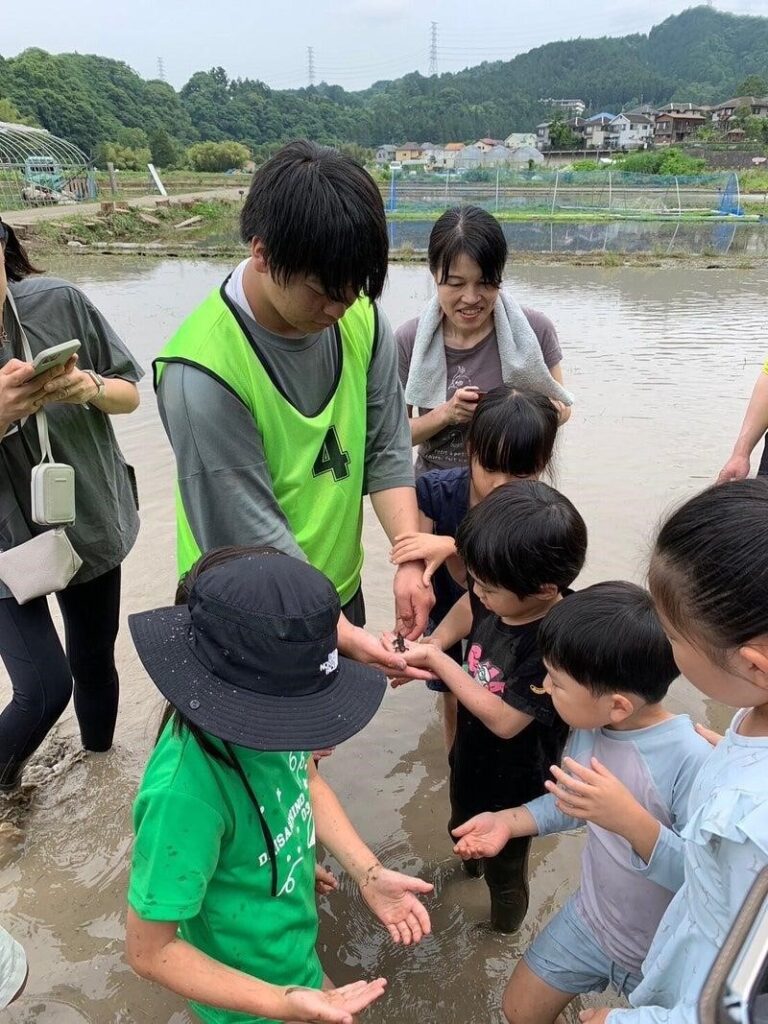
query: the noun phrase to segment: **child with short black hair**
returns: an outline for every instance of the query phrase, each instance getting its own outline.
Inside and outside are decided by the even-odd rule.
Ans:
[[[409,664],[430,670],[449,687],[459,703],[456,738],[450,756],[451,829],[483,811],[500,810],[512,800],[523,803],[542,793],[551,763],[560,757],[568,730],[542,686],[545,674],[538,643],[539,624],[548,611],[559,603],[584,564],[588,534],[582,517],[569,500],[549,486],[536,481],[523,481],[498,488],[468,513],[457,534],[457,547],[470,575],[470,592],[425,642],[410,647],[404,657]],[[512,839],[485,863],[485,878],[491,893],[491,924],[499,931],[512,932],[520,926],[528,907],[527,862],[530,838]],[[468,673],[445,653],[460,637],[469,636]]]
[[[455,538],[459,527],[467,512],[498,486],[518,480],[537,479],[547,470],[552,461],[559,420],[558,409],[546,395],[501,384],[480,398],[469,429],[467,444],[468,465],[455,468],[431,470],[416,479],[416,491],[420,517],[420,532],[397,536],[390,558],[396,565],[417,559],[425,561],[424,583],[432,582],[436,600],[430,615],[428,633],[433,632],[465,592],[465,570],[456,554]],[[456,699],[441,681],[429,680],[427,688],[443,694],[443,719],[447,750],[452,747],[456,729]],[[447,652],[460,665],[463,661],[462,644],[458,643]]]
[[[456,829],[456,852],[463,857],[489,856],[516,837],[551,834],[588,824],[579,889],[536,937],[513,972],[502,1001],[506,1020],[515,1024],[551,1024],[577,994],[603,990],[610,984],[627,996],[640,982],[641,966],[661,918],[682,878],[682,842],[679,833],[686,822],[690,788],[710,749],[686,715],[671,715],[660,703],[679,671],[648,592],[630,582],[605,582],[575,594],[550,612],[539,630],[539,646],[549,674],[544,684],[560,717],[572,728],[563,769],[551,768],[557,781],[545,783],[550,793],[515,809],[477,816]]]

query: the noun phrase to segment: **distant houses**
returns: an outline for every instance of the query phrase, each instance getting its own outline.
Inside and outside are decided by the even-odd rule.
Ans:
[[[714,106],[686,103],[671,103],[661,108],[644,105],[617,113],[602,110],[584,119],[585,105],[581,100],[541,100],[562,112],[555,119],[539,123],[533,132],[512,132],[504,140],[484,137],[468,144],[453,141],[445,143],[413,142],[378,147],[376,157],[377,163],[405,171],[421,169],[447,173],[462,173],[479,168],[516,167],[532,168],[544,161],[543,153],[555,150],[552,131],[554,125],[567,126],[575,143],[568,150],[591,150],[602,153],[625,152],[682,143],[695,139],[702,128],[710,128],[725,141],[738,142],[744,138],[743,119],[747,117],[768,118],[768,97],[745,96],[732,98]],[[570,112],[574,115],[565,121],[561,114]],[[554,139],[561,139],[563,132],[555,132]]]
[[[431,143],[406,142],[400,145],[383,145],[377,148],[376,161],[382,165],[391,165],[397,170],[409,171],[426,170],[464,173],[470,169],[521,166],[530,166],[543,162],[544,157],[536,145],[536,136],[532,133],[520,133],[503,140],[484,138],[469,145],[459,142],[451,142],[440,145]]]
[[[652,145],[674,145],[691,140],[702,128],[709,127],[718,132],[725,141],[738,141],[745,133],[738,123],[742,116],[768,117],[768,97],[745,96],[733,98],[714,106],[686,103],[671,103],[661,108],[654,108],[647,105],[615,114],[603,111],[585,119],[577,115],[564,122],[571,130],[585,149],[628,151],[647,148]],[[550,130],[555,120],[540,123],[536,127],[536,147],[545,151],[553,148]]]

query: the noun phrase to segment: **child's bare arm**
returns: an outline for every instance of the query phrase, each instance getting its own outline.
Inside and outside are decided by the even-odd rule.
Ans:
[[[339,1024],[352,1024],[353,1016],[382,995],[385,987],[384,979],[356,984],[325,993],[296,986],[276,986],[230,967],[208,956],[177,936],[178,922],[146,921],[129,908],[126,933],[126,952],[129,965],[142,977],[157,982],[185,998],[220,1008],[268,1017],[275,1020],[308,1021],[333,1021]]]
[[[496,735],[502,738],[511,738],[519,733],[532,721],[532,717],[506,704],[500,697],[481,686],[438,647],[432,644],[419,644],[409,648],[404,656],[409,665],[427,669],[443,682],[466,708]]]
[[[433,632],[429,638],[432,644],[437,646],[443,651],[448,650],[455,644],[464,639],[469,635],[472,625],[472,614],[469,595],[468,593],[460,598]]]

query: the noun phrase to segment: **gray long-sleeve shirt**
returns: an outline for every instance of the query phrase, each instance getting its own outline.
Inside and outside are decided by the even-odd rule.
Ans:
[[[291,555],[304,558],[275,497],[261,436],[249,411],[241,401],[205,372],[187,365],[171,363],[164,368],[157,394],[161,418],[175,454],[180,491],[188,522],[202,551],[225,545],[271,545]],[[414,484],[410,431],[397,369],[397,353],[392,329],[385,315],[378,309],[379,334],[369,368],[367,384],[367,420],[364,487],[366,494]],[[333,328],[300,340],[288,340],[272,333],[243,313],[243,318],[253,342],[291,403],[304,412],[319,408],[335,379],[337,350]]]
[[[699,770],[712,749],[696,734],[689,716],[678,715],[652,726],[635,730],[573,730],[565,754],[589,768],[592,756],[598,759],[660,823],[660,833],[648,864],[639,859],[626,839],[587,821],[587,841],[583,853],[580,885],[576,895],[576,906],[606,953],[626,969],[638,975],[661,918],[675,891],[683,882],[683,842],[679,834],[688,820],[690,791]],[[539,836],[583,826],[584,822],[562,813],[551,793],[525,804],[536,823]]]

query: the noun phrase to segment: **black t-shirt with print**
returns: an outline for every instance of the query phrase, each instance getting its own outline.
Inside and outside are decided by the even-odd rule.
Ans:
[[[550,766],[559,762],[569,729],[555,711],[551,699],[541,688],[546,674],[538,646],[539,620],[519,626],[506,624],[483,606],[470,590],[473,616],[467,659],[468,672],[473,678],[511,706],[534,719],[512,739],[500,739],[459,702],[456,738],[450,755],[451,773],[450,791],[454,819],[520,805],[544,793],[544,781],[550,777]]]

